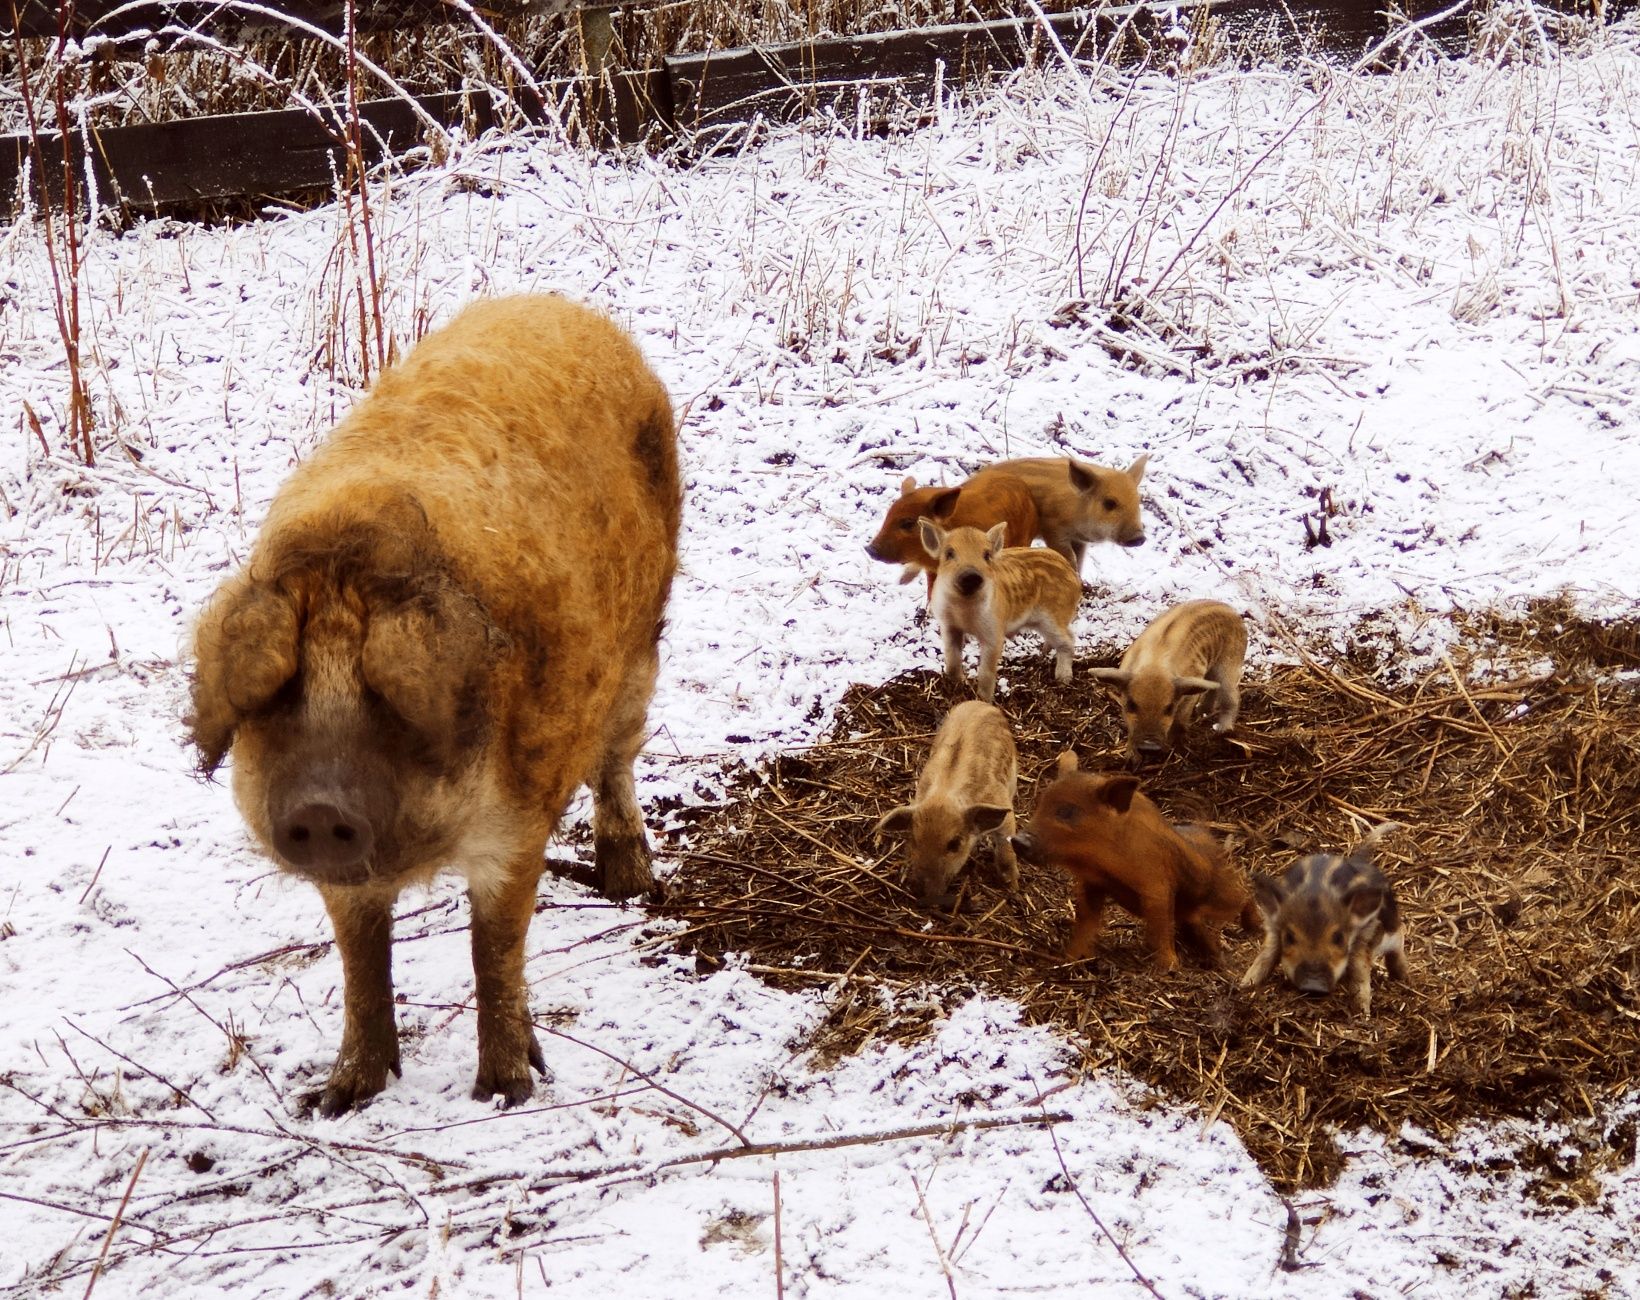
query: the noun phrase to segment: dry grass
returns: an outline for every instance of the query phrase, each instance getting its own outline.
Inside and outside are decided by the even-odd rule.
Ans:
[[[883,1038],[915,1038],[949,1006],[979,990],[1016,999],[1030,1019],[1059,1029],[1092,1068],[1119,1070],[1233,1125],[1279,1187],[1325,1184],[1342,1166],[1336,1133],[1363,1125],[1394,1137],[1407,1125],[1445,1135],[1467,1121],[1537,1116],[1566,1122],[1581,1133],[1581,1147],[1536,1151],[1541,1191],[1549,1198],[1585,1196],[1593,1170],[1633,1156],[1633,1131],[1603,1131],[1614,1100],[1634,1086],[1640,1051],[1640,882],[1629,867],[1640,814],[1640,690],[1613,682],[1611,670],[1640,668],[1640,623],[1592,627],[1551,604],[1518,621],[1471,620],[1480,649],[1535,667],[1510,681],[1460,686],[1444,666],[1412,685],[1392,688],[1351,667],[1280,666],[1250,683],[1237,747],[1200,735],[1147,777],[1147,789],[1173,816],[1208,821],[1236,837],[1238,861],[1251,872],[1280,871],[1298,852],[1350,843],[1367,823],[1393,818],[1410,828],[1387,843],[1384,860],[1404,904],[1415,983],[1402,987],[1379,977],[1370,1023],[1347,1014],[1343,997],[1312,1001],[1277,983],[1245,995],[1233,983],[1257,950],[1252,936],[1236,941],[1226,973],[1191,968],[1165,978],[1151,972],[1135,925],[1117,924],[1094,959],[1071,967],[1056,958],[1069,923],[1068,886],[1051,872],[1026,868],[1019,896],[1005,896],[983,871],[969,877],[955,915],[929,917],[899,884],[896,859],[869,835],[875,815],[908,795],[931,734],[954,697],[926,671],[848,692],[831,741],[779,759],[685,838],[667,909],[692,928],[684,941],[706,967],[736,952],[781,987],[833,986],[830,1014],[811,1045],[823,1060]],[[1074,686],[1058,690],[1035,655],[1010,666],[1012,689],[998,696],[1014,724],[1022,764],[1022,811],[1028,811],[1034,782],[1068,744],[1093,768],[1120,762],[1115,718],[1080,664]]]

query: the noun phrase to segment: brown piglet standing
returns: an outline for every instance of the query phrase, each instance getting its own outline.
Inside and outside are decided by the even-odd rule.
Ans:
[[[924,547],[939,562],[930,608],[941,626],[947,679],[959,683],[965,678],[961,651],[967,636],[979,641],[981,656],[977,694],[987,704],[994,699],[998,667],[1006,638],[1022,630],[1036,630],[1055,653],[1055,678],[1063,684],[1071,680],[1075,643],[1068,628],[1081,598],[1081,582],[1066,560],[1051,549],[1034,547],[1003,549],[1005,525],[996,525],[987,533],[972,528],[944,529],[926,517],[919,522]]]
[[[1017,780],[1016,749],[1008,723],[999,709],[987,703],[968,701],[951,708],[939,730],[917,784],[916,802],[893,809],[877,822],[876,832],[906,837],[910,879],[925,904],[941,903],[982,835],[990,840],[999,871],[1010,890],[1018,885],[1017,863],[1009,839],[1015,829],[1013,806]]]
[[[1374,958],[1383,957],[1390,977],[1404,982],[1408,977],[1403,933],[1395,890],[1375,861],[1377,842],[1398,824],[1386,822],[1345,856],[1317,853],[1299,859],[1279,878],[1257,877],[1253,893],[1264,920],[1265,944],[1240,983],[1247,990],[1263,984],[1277,964],[1293,987],[1306,994],[1329,995],[1341,981],[1352,990],[1361,1016],[1371,1012],[1371,970]]]
[[[931,597],[938,564],[922,544],[918,521],[925,516],[946,528],[973,527],[985,532],[998,524],[1005,524],[1005,547],[1028,547],[1038,534],[1038,518],[1032,495],[1023,481],[1009,474],[993,474],[957,487],[917,486],[913,477],[903,479],[901,494],[889,508],[878,533],[865,549],[872,560],[903,565],[900,583],[911,582],[920,572],[927,575],[927,596]]]
[[[1215,968],[1221,963],[1220,931],[1238,919],[1249,932],[1257,927],[1257,915],[1246,889],[1217,838],[1202,826],[1168,824],[1153,801],[1138,791],[1138,778],[1131,775],[1096,775],[1079,772],[1075,754],[1068,751],[1059,758],[1056,778],[1041,792],[1029,826],[1012,841],[1019,859],[1060,869],[1073,880],[1075,920],[1064,954],[1073,961],[1087,956],[1103,930],[1106,904],[1113,902],[1141,920],[1159,972],[1178,968],[1174,934],[1181,929]]]
[[[1130,757],[1136,762],[1165,752],[1179,732],[1191,721],[1202,695],[1213,693],[1214,731],[1224,735],[1233,729],[1240,709],[1239,684],[1248,643],[1243,619],[1231,606],[1215,600],[1193,600],[1167,610],[1146,627],[1124,655],[1118,668],[1095,668],[1093,673],[1122,705]]]
[[[675,567],[681,496],[669,397],[631,339],[604,316],[552,295],[524,295],[473,304],[392,366],[277,492],[244,567],[220,587],[194,628],[191,733],[207,775],[231,754],[234,798],[254,837],[281,870],[317,886],[334,926],[344,983],[343,1034],[337,1060],[315,1103],[334,1116],[375,1096],[401,1067],[390,956],[395,899],[448,865],[467,877],[479,1055],[474,1096],[525,1101],[544,1062],[528,1008],[523,956],[546,844],[578,786],[592,787],[595,872],[607,896],[631,896],[651,887],[650,852],[635,794],[633,763],[645,737],[664,611]]]
[[[972,484],[994,473],[1007,473],[1024,481],[1032,495],[1039,518],[1039,531],[1047,546],[1064,556],[1080,576],[1087,545],[1097,542],[1115,542],[1126,547],[1140,546],[1145,541],[1138,488],[1148,461],[1148,454],[1140,456],[1124,471],[1066,458],[1023,458],[999,462],[978,472],[968,483]]]

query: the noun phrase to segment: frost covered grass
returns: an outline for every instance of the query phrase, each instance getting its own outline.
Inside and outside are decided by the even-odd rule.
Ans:
[[[217,230],[159,221],[82,233],[80,355],[98,454],[90,467],[70,452],[70,385],[40,227],[24,221],[0,231],[0,368],[14,432],[0,450],[0,970],[0,1197],[8,1198],[0,1283],[18,1294],[85,1283],[107,1243],[97,1295],[418,1291],[485,1296],[554,1286],[763,1295],[774,1287],[774,1169],[789,1294],[1077,1292],[1149,1282],[1164,1295],[1525,1294],[1535,1285],[1618,1295],[1637,1288],[1633,1165],[1583,1179],[1570,1207],[1527,1203],[1522,1147],[1559,1148],[1546,1126],[1342,1138],[1340,1182],[1296,1201],[1298,1274],[1277,1270],[1289,1214],[1226,1126],[1083,1067],[1079,1050],[985,996],[950,1011],[927,1040],[817,1065],[805,1038],[847,988],[785,994],[738,967],[703,974],[645,911],[606,905],[563,880],[546,885],[528,971],[554,1077],[531,1108],[502,1115],[467,1099],[473,1028],[463,903],[451,883],[405,902],[398,952],[406,1074],[366,1111],[338,1123],[299,1116],[293,1098],[327,1069],[339,1035],[339,970],[318,900],[251,853],[224,789],[195,783],[180,738],[187,620],[244,551],[275,485],[355,397],[373,343],[356,220],[340,205]],[[473,295],[549,287],[600,304],[635,332],[683,411],[687,529],[642,794],[668,818],[717,799],[724,767],[821,736],[844,689],[938,662],[911,595],[861,549],[903,475],[951,480],[994,456],[1068,452],[1119,465],[1148,450],[1146,548],[1096,553],[1082,642],[1118,646],[1169,600],[1218,594],[1247,611],[1258,661],[1347,653],[1387,674],[1490,663],[1453,620],[1567,590],[1583,616],[1634,616],[1640,353],[1640,39],[1632,20],[1564,53],[1412,66],[1390,79],[1268,69],[1092,81],[1032,73],[904,138],[861,139],[834,123],[787,129],[683,169],[663,159],[590,157],[552,142],[490,138],[370,192],[383,344],[402,348]],[[659,1167],[741,1139],[757,1144],[861,1136],[861,1145]],[[985,1116],[1020,1122],[938,1138],[882,1134]]]

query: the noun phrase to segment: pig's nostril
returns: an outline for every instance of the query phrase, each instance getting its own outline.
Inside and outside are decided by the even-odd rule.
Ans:
[[[290,828],[289,835],[292,841],[299,843],[306,843],[310,838],[310,831],[306,826],[300,825],[295,825]]]
[[[348,844],[356,838],[356,832],[353,827],[343,824],[337,824],[332,829],[332,833],[337,840]]]

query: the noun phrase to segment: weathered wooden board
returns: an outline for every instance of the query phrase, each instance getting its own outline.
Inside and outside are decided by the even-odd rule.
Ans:
[[[257,32],[288,30],[305,24],[338,36],[343,32],[347,7],[345,0],[250,0],[243,6],[231,0],[69,0],[0,0],[0,36],[56,37],[61,29],[77,40],[89,35],[124,36],[176,25],[208,32],[217,39],[232,40]],[[440,22],[468,24],[471,17],[452,0],[355,0],[354,29],[361,31],[394,30]],[[558,13],[581,7],[581,0],[473,0],[472,9],[487,20],[532,13]]]
[[[188,208],[222,199],[260,197],[327,187],[345,166],[346,152],[342,123],[334,117],[317,118],[303,109],[217,116],[106,129],[91,132],[92,173],[100,204],[140,211]],[[574,116],[600,142],[636,142],[670,115],[669,88],[663,73],[617,74],[597,83],[585,80],[551,82],[541,88],[558,112]],[[425,142],[429,129],[423,114],[442,125],[484,130],[495,118],[495,107],[488,95],[443,94],[415,98],[372,101],[360,105],[362,155],[371,166],[389,154],[399,156]],[[0,212],[15,210],[25,165],[32,153],[29,136],[0,136]],[[63,158],[60,136],[43,133],[31,171],[33,194],[61,202]],[[76,139],[71,143],[71,170],[83,192],[85,180],[84,146]],[[531,116],[546,115],[539,105]]]

